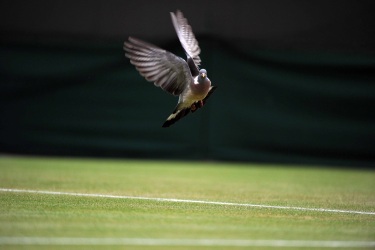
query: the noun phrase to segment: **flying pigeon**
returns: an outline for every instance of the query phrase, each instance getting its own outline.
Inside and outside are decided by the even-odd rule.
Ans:
[[[184,59],[154,45],[132,37],[130,37],[124,43],[125,55],[147,81],[154,82],[155,86],[160,87],[165,91],[179,97],[177,105],[172,113],[161,127],[168,127],[191,112],[195,112],[199,108],[203,107],[209,97],[217,87],[211,86],[211,82],[207,76],[207,71],[198,67],[201,61],[199,56],[200,52],[200,48],[191,27],[181,11],[176,11],[176,13],[171,12],[171,18],[178,37],[187,57],[186,62]]]

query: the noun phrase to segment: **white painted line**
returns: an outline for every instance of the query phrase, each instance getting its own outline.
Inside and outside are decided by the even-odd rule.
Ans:
[[[146,238],[88,238],[44,237],[0,237],[0,245],[58,245],[71,246],[94,245],[118,245],[155,246],[221,246],[252,247],[256,246],[261,247],[300,247],[351,248],[357,247],[366,248],[371,248],[375,247],[375,241],[325,241],[303,240],[253,240],[231,239],[168,239]]]
[[[331,209],[319,208],[311,208],[288,206],[283,206],[263,205],[257,204],[239,203],[225,202],[211,201],[193,200],[166,198],[139,197],[135,196],[122,196],[116,195],[94,194],[79,193],[67,192],[49,191],[37,190],[12,189],[4,188],[0,188],[0,192],[5,192],[28,193],[40,194],[55,195],[64,195],[75,196],[88,197],[105,198],[122,199],[145,200],[164,202],[189,203],[207,204],[216,205],[230,206],[253,207],[258,208],[281,209],[291,210],[312,211],[320,212],[343,213],[354,214],[375,215],[375,212],[366,211],[346,210]]]

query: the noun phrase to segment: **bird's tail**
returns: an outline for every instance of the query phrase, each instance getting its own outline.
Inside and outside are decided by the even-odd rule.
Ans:
[[[177,121],[185,116],[190,113],[191,109],[190,107],[185,107],[185,108],[180,104],[178,104],[172,113],[167,119],[162,126],[163,127],[168,127],[173,124]]]
[[[200,108],[202,108],[211,94],[215,91],[217,87],[215,86],[211,86],[209,91],[205,98],[203,100],[195,102],[193,104],[195,108],[193,110],[191,106],[189,107],[184,107],[182,103],[178,103],[176,107],[172,113],[167,119],[162,126],[163,127],[168,127],[187,115],[191,112],[193,113],[194,112]]]

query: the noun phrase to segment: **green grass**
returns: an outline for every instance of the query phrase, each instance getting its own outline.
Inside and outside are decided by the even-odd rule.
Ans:
[[[172,198],[243,203],[337,209],[375,212],[375,171],[363,170],[274,165],[236,164],[209,162],[190,162],[111,160],[19,157],[3,156],[0,159],[0,188],[9,188],[134,196]],[[153,201],[149,200],[119,199],[24,193],[0,192],[0,236],[61,237],[98,237],[184,239],[270,239],[303,240],[354,240],[375,241],[375,215],[369,215],[263,208],[254,208],[219,205]],[[39,249],[43,246],[0,246],[0,248],[13,249]],[[192,249],[189,247],[135,247],[131,249]],[[105,247],[91,246],[86,249],[101,249]],[[212,249],[229,249],[228,247],[212,247]],[[210,247],[197,247],[193,249],[211,249]],[[76,249],[85,249],[81,246]],[[57,246],[53,249],[63,248]]]

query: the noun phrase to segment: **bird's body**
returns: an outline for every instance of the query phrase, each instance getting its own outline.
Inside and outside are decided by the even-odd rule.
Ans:
[[[168,127],[189,113],[195,111],[203,106],[210,94],[214,91],[216,87],[212,86],[205,69],[199,69],[200,59],[199,55],[200,49],[190,26],[179,10],[175,13],[171,13],[172,21],[179,39],[184,49],[187,56],[187,61],[167,51],[145,42],[131,37],[124,44],[125,55],[129,58],[131,62],[145,79],[152,82],[157,86],[170,93],[179,96],[178,104],[175,109],[165,122],[162,127]]]

